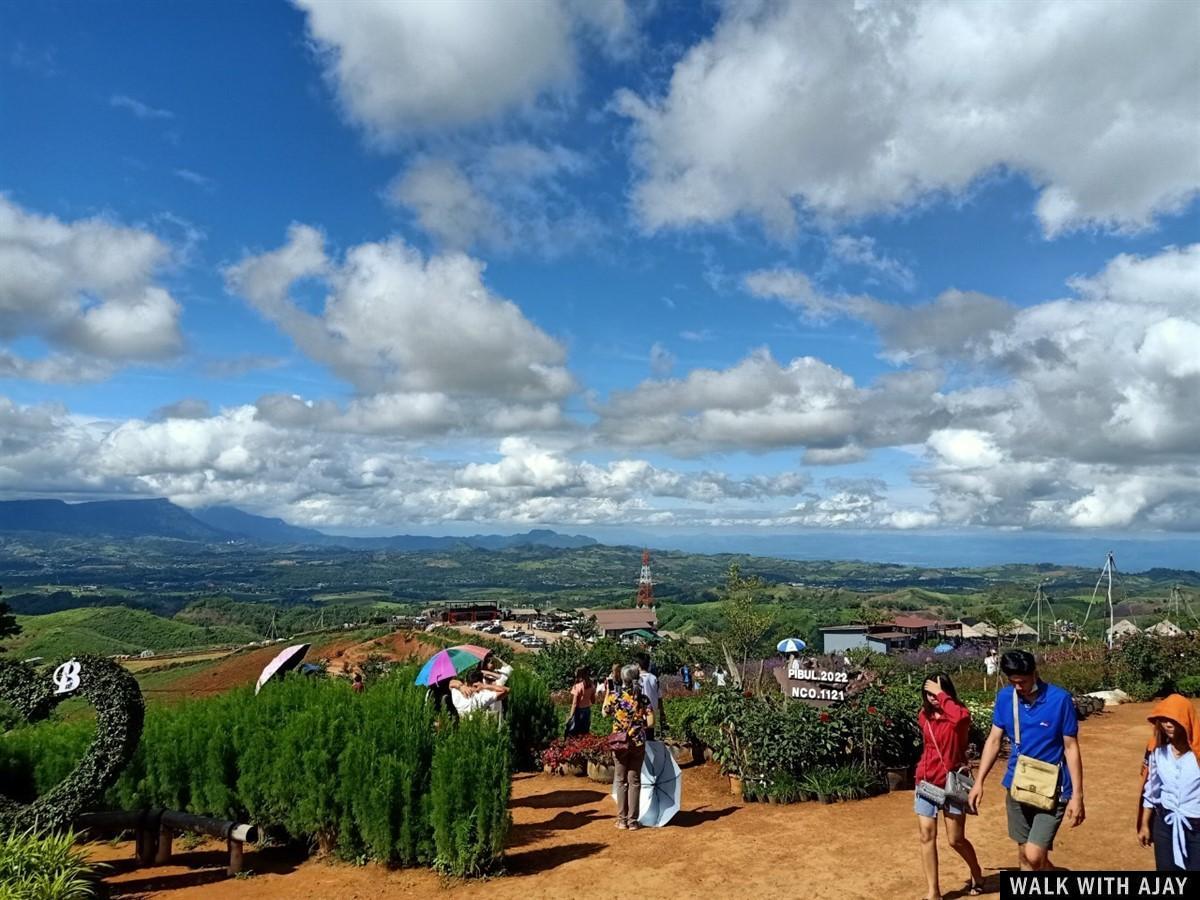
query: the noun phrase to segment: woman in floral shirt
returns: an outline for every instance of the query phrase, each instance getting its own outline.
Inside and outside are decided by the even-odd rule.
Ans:
[[[612,734],[624,734],[625,749],[614,750],[618,812],[617,829],[635,830],[639,828],[640,774],[645,755],[646,729],[654,726],[654,717],[649,700],[640,690],[640,669],[635,665],[628,665],[621,669],[621,689],[607,694],[602,708],[605,716],[613,718]]]

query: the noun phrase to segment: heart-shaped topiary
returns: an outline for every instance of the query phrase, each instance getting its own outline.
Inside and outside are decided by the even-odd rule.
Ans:
[[[88,700],[96,711],[96,737],[72,772],[50,791],[29,804],[18,804],[0,795],[0,832],[30,828],[55,829],[70,825],[77,816],[98,802],[132,758],[141,736],[144,719],[144,700],[134,676],[117,663],[104,657],[82,656],[72,662],[78,664],[78,687],[64,693],[56,693],[55,674],[37,669],[25,663],[0,661],[0,697],[31,723],[47,718],[60,701],[78,696]],[[66,685],[65,670],[55,670]]]

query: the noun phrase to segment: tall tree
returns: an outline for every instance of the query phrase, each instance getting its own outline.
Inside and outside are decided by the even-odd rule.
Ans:
[[[3,589],[0,587],[0,639],[11,637],[20,633],[21,629],[14,616],[12,615],[8,606],[2,599]],[[0,652],[4,652],[4,647],[0,645]]]
[[[721,607],[723,624],[722,638],[736,659],[740,659],[743,668],[752,653],[760,649],[775,622],[775,609],[763,603],[761,597],[767,586],[756,576],[742,578],[739,564],[734,563],[729,566]]]

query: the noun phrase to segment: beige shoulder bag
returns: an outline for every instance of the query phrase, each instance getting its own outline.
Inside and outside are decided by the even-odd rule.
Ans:
[[[1047,811],[1054,810],[1058,800],[1060,767],[1031,757],[1020,754],[1020,729],[1017,690],[1012,691],[1013,703],[1014,743],[1013,752],[1018,754],[1009,793],[1016,802]]]

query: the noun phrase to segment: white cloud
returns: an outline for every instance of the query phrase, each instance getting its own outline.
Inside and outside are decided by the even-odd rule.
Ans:
[[[388,188],[387,195],[393,204],[411,209],[421,229],[447,247],[458,249],[468,248],[478,242],[493,243],[505,240],[500,223],[500,213],[487,198],[481,195],[458,167],[447,160],[422,160],[413,165]]]
[[[338,0],[294,0],[307,13],[309,33],[320,49],[323,63],[349,117],[376,139],[390,140],[418,129],[462,125],[490,118],[510,109],[530,108],[541,96],[553,96],[569,89],[575,76],[575,50],[571,36],[572,20],[564,4],[553,0],[495,4],[456,0],[396,3],[374,0],[349,3]]]
[[[777,501],[809,491],[809,479],[795,472],[735,478],[716,472],[682,472],[658,467],[637,458],[616,459],[600,466],[524,438],[504,438],[495,449],[495,461],[462,463],[449,458],[432,459],[407,452],[392,439],[365,434],[349,442],[342,433],[291,427],[265,421],[252,406],[235,407],[195,419],[170,410],[161,421],[83,422],[57,407],[23,408],[0,396],[0,495],[18,493],[163,496],[187,506],[232,503],[314,526],[385,526],[403,522],[471,521],[512,524],[641,524],[722,521],[734,514],[751,518],[787,514]]]
[[[202,174],[186,168],[174,169],[175,176],[205,191],[210,192],[215,191],[216,184],[215,180]]]
[[[936,401],[937,376],[928,372],[896,373],[881,379],[871,388],[859,388],[849,375],[813,357],[795,358],[784,367],[762,348],[726,370],[693,369],[684,379],[648,380],[631,391],[616,391],[600,410],[599,435],[622,446],[659,447],[683,456],[698,456],[719,450],[738,449],[759,452],[782,447],[805,447],[817,462],[849,461],[862,456],[863,448],[924,440],[931,426],[945,414]]]
[[[166,290],[155,282],[156,274],[169,262],[170,248],[154,234],[97,218],[67,222],[29,212],[0,194],[0,340],[34,336],[62,352],[37,360],[23,359],[4,351],[5,369],[22,376],[51,381],[100,378],[104,369],[125,362],[160,360],[178,354],[183,342],[179,326],[180,306]]]
[[[393,423],[389,427],[448,428],[481,412],[494,422],[507,421],[513,427],[562,417],[549,415],[577,386],[565,366],[565,347],[530,322],[515,304],[491,293],[483,282],[483,263],[455,252],[427,258],[398,239],[351,247],[340,262],[326,257],[320,233],[307,226],[293,225],[283,248],[247,258],[226,270],[227,284],[291,337],[306,355],[328,366],[362,393],[342,415],[331,407],[318,411],[321,420],[340,415],[342,424]],[[289,295],[294,283],[317,278],[328,292],[321,315],[308,312]]]
[[[991,172],[1011,169],[1025,174],[1041,191],[1035,211],[1047,237],[1087,225],[1123,230],[1147,228],[1157,215],[1180,210],[1200,187],[1200,122],[1195,113],[1195,85],[1200,82],[1200,57],[1194,51],[1198,12],[1193,5],[1165,0],[1140,2],[948,3],[929,1],[902,5],[811,2],[727,4],[713,35],[692,47],[677,64],[664,97],[619,93],[618,108],[632,120],[639,177],[632,194],[635,212],[646,229],[715,224],[745,215],[757,217],[779,235],[793,233],[798,212],[836,219],[896,211],[945,192],[960,193]]]
[[[907,291],[911,291],[915,286],[915,276],[911,269],[893,257],[877,249],[875,238],[868,236],[857,236],[842,234],[834,237],[830,243],[830,250],[833,258],[840,262],[861,267]]]
[[[875,325],[883,345],[883,357],[894,362],[905,362],[917,359],[971,357],[975,352],[976,345],[1006,328],[1015,315],[1015,308],[1006,302],[980,293],[947,290],[929,303],[906,305],[884,303],[867,296],[831,296],[820,291],[804,273],[784,268],[750,272],[743,280],[744,289],[758,297],[777,300],[800,311],[808,321],[823,322],[839,317],[853,318]]]
[[[208,401],[198,398],[184,398],[173,403],[160,407],[152,412],[150,418],[154,421],[161,421],[169,419],[205,419],[211,417],[212,413]]]
[[[660,342],[656,342],[651,346],[649,357],[651,370],[653,374],[660,377],[668,375],[675,367],[677,359],[673,353]]]
[[[571,188],[570,179],[588,169],[586,158],[556,143],[542,147],[525,141],[512,141],[473,151],[461,164],[447,158],[420,157],[392,181],[384,195],[392,205],[409,210],[420,227],[444,248],[466,250],[478,245],[496,251],[553,257],[582,245],[595,243],[604,230],[599,220],[583,206]]]
[[[145,119],[174,119],[174,113],[169,110],[151,106],[141,101],[123,94],[117,94],[110,97],[109,105],[115,108],[124,109],[138,118]]]

